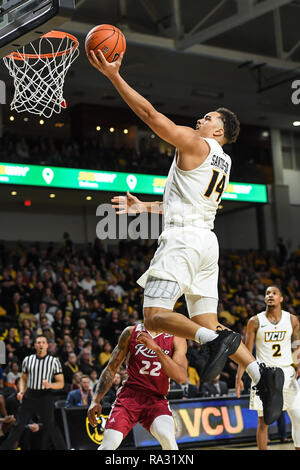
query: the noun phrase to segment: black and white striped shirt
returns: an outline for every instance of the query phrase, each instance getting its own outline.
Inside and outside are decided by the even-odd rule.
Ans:
[[[62,374],[62,367],[60,361],[56,358],[47,354],[47,355],[40,359],[36,354],[34,354],[24,358],[22,365],[22,372],[28,375],[27,380],[27,388],[34,390],[46,390],[42,384],[43,379],[46,379],[50,384],[54,376],[58,374]]]

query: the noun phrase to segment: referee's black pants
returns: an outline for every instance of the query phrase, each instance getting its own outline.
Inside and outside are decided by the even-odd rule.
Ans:
[[[39,415],[43,424],[42,435],[42,442],[41,447],[43,451],[49,449],[49,441],[52,441],[56,450],[66,450],[66,445],[59,429],[55,422],[54,407],[54,402],[52,393],[46,390],[32,390],[28,389],[23,396],[23,400],[18,412],[16,420],[8,436],[0,447],[0,450],[8,450],[13,449],[15,445],[20,439],[25,427],[33,415]]]

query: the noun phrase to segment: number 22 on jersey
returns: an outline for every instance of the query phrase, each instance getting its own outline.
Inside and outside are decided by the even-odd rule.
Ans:
[[[212,170],[212,176],[209,184],[204,194],[205,197],[209,198],[212,194],[213,192],[217,192],[219,194],[215,202],[219,202],[221,198],[225,188],[226,176],[223,174],[219,181],[218,180],[220,173],[220,172],[216,170]]]
[[[155,366],[154,368],[150,369],[151,365],[151,362],[149,361],[143,360],[141,363],[145,365],[140,369],[139,373],[153,376],[158,376],[160,375],[161,363],[159,362],[153,362],[152,365]]]

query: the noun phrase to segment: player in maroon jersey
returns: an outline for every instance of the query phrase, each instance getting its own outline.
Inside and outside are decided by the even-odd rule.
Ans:
[[[187,374],[187,361],[186,357],[187,347],[186,340],[162,332],[157,334],[146,330],[142,323],[132,327],[128,327],[123,331],[107,365],[100,377],[88,411],[88,418],[91,426],[97,426],[97,416],[101,415],[102,408],[100,402],[110,388],[115,374],[128,355],[127,370],[128,378],[119,390],[106,424],[102,443],[98,450],[113,450],[118,448],[124,438],[136,423],[138,422],[158,440],[164,450],[177,450],[178,448],[175,437],[175,425],[166,395],[169,388],[170,377],[178,383],[184,383],[188,381]]]

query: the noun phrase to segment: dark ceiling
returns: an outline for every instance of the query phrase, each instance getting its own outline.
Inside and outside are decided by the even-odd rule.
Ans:
[[[113,106],[125,106],[108,80],[91,67],[85,55],[84,40],[89,30],[97,24],[109,23],[120,27],[127,38],[127,49],[121,71],[125,79],[148,99],[163,113],[197,118],[204,113],[221,105],[234,109],[243,123],[293,129],[292,122],[300,118],[300,106],[292,103],[292,82],[300,76],[300,46],[299,35],[300,1],[277,0],[85,0],[77,0],[77,7],[71,20],[59,28],[76,34],[80,42],[81,55],[74,64],[66,80],[65,93],[71,105],[83,102]],[[8,81],[6,68],[0,67],[0,78]]]

